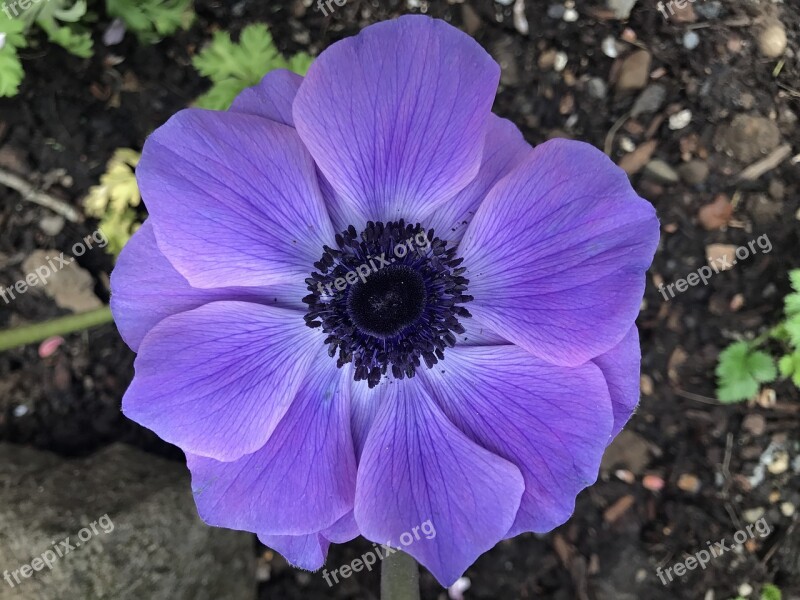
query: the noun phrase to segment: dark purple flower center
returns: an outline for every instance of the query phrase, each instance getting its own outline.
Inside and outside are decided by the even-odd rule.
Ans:
[[[465,293],[469,282],[463,275],[462,259],[455,258],[455,249],[418,225],[410,225],[401,220],[396,222],[369,222],[360,235],[352,225],[336,236],[337,248],[324,247],[322,258],[314,264],[317,270],[306,280],[310,293],[302,300],[310,306],[304,320],[309,327],[321,327],[328,335],[325,340],[330,357],[337,357],[337,366],[354,363],[354,380],[367,380],[371,389],[390,371],[395,378],[412,377],[423,362],[429,368],[444,358],[444,350],[456,343],[456,335],[465,331],[458,319],[470,317],[470,313],[460,305],[473,299]]]

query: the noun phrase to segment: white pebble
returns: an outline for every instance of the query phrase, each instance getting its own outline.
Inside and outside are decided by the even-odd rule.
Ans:
[[[685,109],[669,117],[669,129],[676,131],[683,129],[689,125],[692,119],[692,111],[688,109]]]
[[[751,587],[748,583],[744,583],[739,586],[738,591],[739,595],[745,597],[749,596],[752,594],[753,590],[752,585]]]
[[[683,44],[686,49],[692,50],[698,47],[700,43],[700,38],[697,33],[693,31],[689,31],[684,34],[683,40]]]
[[[558,72],[563,71],[566,66],[568,62],[568,56],[563,52],[560,51],[556,53],[553,66],[554,70]]]
[[[14,417],[19,418],[25,415],[29,412],[29,408],[25,405],[19,405],[14,408],[13,413]]]
[[[611,36],[607,36],[609,37],[604,38],[601,44],[602,51],[607,57],[612,58],[616,58],[619,54],[615,38]]]
[[[578,12],[573,8],[567,8],[564,13],[563,18],[564,22],[574,22],[578,20],[579,16]]]

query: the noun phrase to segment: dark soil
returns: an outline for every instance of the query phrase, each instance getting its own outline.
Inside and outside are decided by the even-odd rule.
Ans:
[[[467,570],[472,585],[465,598],[632,599],[731,599],[743,583],[758,591],[763,583],[776,582],[788,598],[800,598],[800,527],[783,502],[800,508],[800,405],[797,388],[781,382],[756,403],[722,406],[714,398],[714,369],[719,352],[736,337],[754,335],[780,319],[789,269],[800,267],[800,167],[789,158],[754,181],[736,181],[757,139],[745,135],[744,149],[731,143],[730,122],[738,114],[770,120],[794,157],[800,150],[797,119],[800,114],[800,6],[793,0],[778,4],[748,0],[693,2],[694,14],[665,21],[652,0],[639,0],[628,21],[616,20],[601,2],[577,2],[578,19],[570,23],[547,15],[558,0],[524,0],[530,32],[524,36],[514,25],[511,7],[483,0],[415,2],[350,1],[327,18],[302,2],[246,0],[234,3],[199,0],[194,27],[154,46],[142,46],[129,36],[119,45],[106,49],[99,40],[109,20],[101,13],[95,30],[96,56],[80,60],[47,43],[25,53],[26,79],[19,97],[0,103],[0,166],[36,183],[55,180],[49,191],[77,207],[117,147],[141,148],[146,136],[175,112],[191,103],[208,85],[190,66],[190,58],[219,28],[238,33],[247,23],[267,22],[283,52],[319,51],[373,22],[421,10],[467,29],[503,65],[503,80],[494,111],[518,124],[531,144],[556,136],[578,138],[602,148],[607,144],[615,161],[650,139],[656,144],[653,156],[675,169],[694,159],[709,167],[707,178],[672,181],[643,168],[631,177],[638,192],[655,204],[662,222],[662,242],[653,266],[639,323],[643,353],[643,399],[640,409],[610,452],[599,482],[579,496],[574,517],[548,536],[525,535],[501,543]],[[120,415],[120,399],[131,378],[133,355],[111,325],[69,336],[56,353],[42,360],[35,345],[0,354],[0,439],[76,457],[119,440],[180,461],[182,454]],[[55,237],[45,234],[39,225],[50,213],[0,185],[0,285],[7,286],[24,276],[21,263],[34,249],[64,250],[95,229],[96,223],[67,224]],[[377,598],[378,573],[360,573],[330,590],[319,574],[299,572],[261,547],[261,598]],[[684,278],[703,264],[709,243],[741,245],[766,234],[774,247],[665,302],[656,285]],[[664,586],[655,573],[733,534],[763,513],[772,533],[749,541],[740,553],[728,553]],[[626,55],[641,48],[652,54],[649,84],[662,84],[666,95],[654,110],[623,121],[640,92],[615,92]],[[0,301],[0,329],[67,313],[33,291],[7,305]],[[778,60],[763,57],[756,43],[766,22],[776,16],[788,32],[789,47],[778,75],[774,74]],[[96,295],[107,302],[111,258],[94,250],[77,261],[94,276]],[[708,230],[699,224],[698,210],[722,193],[735,204],[732,217]],[[769,445],[785,445],[795,465],[766,472],[763,481],[748,481]],[[371,548],[364,539],[331,548],[329,564],[338,567]],[[447,598],[447,593],[423,571],[423,598]],[[669,117],[687,108],[693,117],[686,128],[670,129]],[[607,57],[600,47],[607,36],[621,40],[618,59]],[[687,50],[683,36],[690,31],[699,35],[699,46]],[[566,53],[565,69],[554,69],[555,52]]]

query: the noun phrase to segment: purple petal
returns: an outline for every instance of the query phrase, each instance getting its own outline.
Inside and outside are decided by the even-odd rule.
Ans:
[[[287,126],[254,115],[187,109],[176,114],[147,140],[137,171],[137,177],[152,220],[159,248],[178,271],[195,287],[260,286],[304,280],[315,261],[320,260],[323,244],[334,245],[334,233],[318,187],[315,166],[295,131]]]
[[[473,39],[445,22],[422,16],[406,16],[369,26],[358,35],[336,43],[323,52],[311,66],[295,100],[293,110],[296,128],[321,170],[341,199],[354,205],[352,213],[366,219],[386,221],[404,218],[411,221],[454,196],[476,176],[480,165],[486,128],[499,78],[499,67]]]
[[[170,315],[186,311],[216,300],[234,300],[251,301],[305,311],[307,307],[300,301],[307,293],[304,281],[298,279],[292,283],[256,288],[241,287],[206,289],[193,288],[172,266],[157,247],[151,221],[147,220],[123,248],[111,275],[111,307],[117,327],[126,343],[136,352],[145,335],[159,322]]]
[[[598,150],[587,144],[564,140],[552,140],[537,147],[520,166],[493,189],[478,210],[461,243],[460,251],[470,282],[468,291],[475,299],[467,307],[477,320],[540,358],[565,366],[577,366],[611,349],[623,339],[637,315],[644,291],[645,275],[658,243],[659,225],[653,206],[635,194],[624,172]]]
[[[355,455],[349,430],[350,387],[333,361],[324,354],[307,375],[292,404],[264,446],[257,451],[232,462],[222,462],[213,459],[187,454],[187,464],[192,473],[192,485],[199,514],[204,521],[212,525],[273,535],[296,535],[314,533],[331,526],[353,509],[356,475]]]
[[[416,379],[381,384],[390,389],[369,434],[359,467],[355,507],[356,520],[363,535],[370,540],[400,548],[418,560],[445,586],[452,584],[479,555],[491,548],[504,537],[515,517],[524,485],[518,468],[471,441],[450,423]],[[415,536],[415,526],[417,535],[421,527],[435,530],[435,536]]]
[[[258,538],[262,543],[280,553],[294,567],[311,571],[318,571],[324,564],[330,542],[317,532],[312,534],[295,536],[259,534]]]
[[[434,369],[424,370],[420,375],[431,396],[436,399],[449,419],[474,442],[517,466],[525,478],[525,490],[515,522],[507,537],[526,531],[546,532],[566,521],[572,513],[577,493],[595,481],[612,425],[612,409],[605,381],[599,368],[590,362],[578,367],[560,367],[538,359],[516,346],[456,347],[448,350],[444,361]]]
[[[335,543],[345,543],[360,535],[353,511],[352,510],[335,523],[326,529],[322,530],[321,534],[328,540]]]
[[[229,111],[260,116],[290,126],[294,126],[292,114],[292,105],[298,89],[304,78],[288,70],[278,69],[268,73],[258,85],[243,90],[232,104]]]
[[[321,333],[307,328],[299,312],[250,303],[225,301],[212,303],[165,318],[148,333],[141,344],[135,364],[136,374],[123,399],[123,412],[131,419],[154,431],[163,439],[191,453],[231,461],[261,448],[286,412],[313,363],[321,356],[325,365],[333,365],[324,350]]]
[[[480,169],[476,178],[452,199],[434,210],[432,214],[424,216],[420,222],[428,229],[433,229],[438,237],[456,245],[461,240],[468,225],[483,200],[498,181],[507,175],[529,155],[531,149],[515,125],[509,121],[492,114],[489,119],[484,152]]]
[[[609,442],[619,433],[630,418],[639,402],[641,354],[637,327],[634,325],[619,344],[607,352],[592,360],[603,372],[610,394],[614,418],[614,423]]]

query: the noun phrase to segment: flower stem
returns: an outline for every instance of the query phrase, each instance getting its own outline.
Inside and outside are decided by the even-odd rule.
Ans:
[[[56,335],[64,335],[113,321],[109,306],[104,307],[83,313],[65,316],[41,323],[0,331],[0,351],[6,350],[20,346],[37,342]]]
[[[420,600],[418,567],[414,558],[400,550],[384,558],[382,563],[381,582],[381,600]]]

